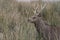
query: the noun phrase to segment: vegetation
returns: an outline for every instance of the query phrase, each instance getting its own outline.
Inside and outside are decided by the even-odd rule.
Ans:
[[[0,33],[4,34],[3,35],[3,39],[1,40],[37,40],[38,38],[36,28],[35,30],[34,24],[32,24],[27,21],[29,17],[33,16],[34,14],[34,10],[35,4],[38,5],[39,4],[39,8],[41,5],[38,3],[32,2],[33,3],[25,3],[21,2],[19,3],[14,0],[0,0],[0,28],[1,32]],[[43,15],[44,15],[43,18],[45,18],[46,21],[50,23],[50,25],[56,26],[60,26],[60,10],[59,12],[60,8],[60,4],[59,6],[60,2],[57,3],[49,3],[47,6],[45,10],[44,8]],[[39,9],[39,11],[40,11],[40,10]],[[1,39],[1,38],[0,37],[0,39]]]

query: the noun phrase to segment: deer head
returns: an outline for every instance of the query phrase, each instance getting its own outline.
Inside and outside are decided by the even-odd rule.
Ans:
[[[41,15],[44,9],[44,7],[45,9],[47,4],[46,4],[42,7],[41,5],[41,9],[38,13],[37,9],[38,11],[38,7],[37,6],[34,12],[35,16],[34,14],[31,18],[28,19],[29,22],[34,23],[40,20],[41,19],[43,18],[41,16],[43,15]]]

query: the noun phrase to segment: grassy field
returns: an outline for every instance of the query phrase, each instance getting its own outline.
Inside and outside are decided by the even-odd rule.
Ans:
[[[34,26],[34,24],[30,23],[27,21],[29,17],[33,16],[34,14],[34,12],[33,12],[36,4],[37,5],[40,7],[42,5],[36,2],[28,3],[23,3],[21,2],[19,3],[13,0],[14,1],[10,0],[0,0],[0,35],[1,35],[0,39],[3,40],[38,40],[38,35],[36,30]],[[56,26],[60,26],[60,11],[59,13],[60,8],[59,10],[60,6],[56,4],[58,4],[59,3],[54,4],[56,3],[52,4],[49,3],[46,8],[46,9],[43,10],[43,15],[45,16],[43,16],[47,22],[49,22],[51,25]],[[45,11],[44,12],[44,10],[45,10]]]

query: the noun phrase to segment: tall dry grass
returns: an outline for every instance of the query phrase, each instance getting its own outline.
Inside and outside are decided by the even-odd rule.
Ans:
[[[0,29],[1,30],[0,33],[2,33],[2,35],[0,35],[1,37],[0,38],[1,40],[38,40],[38,35],[34,26],[34,24],[32,24],[27,21],[29,17],[33,16],[34,14],[33,11],[34,11],[35,4],[37,5],[38,3],[19,3],[13,0],[13,1],[12,0],[0,0]],[[58,23],[59,24],[59,20],[60,20],[59,18],[59,13],[58,12],[54,12],[54,10],[52,10],[53,7],[55,9],[54,7],[51,5],[51,7],[50,7],[50,5],[47,6],[47,8],[45,9],[46,11],[43,11],[44,13],[43,14],[48,23],[49,22],[50,24],[53,23],[54,26],[56,24]],[[39,7],[40,7],[40,4],[39,4]],[[49,8],[51,8],[49,9]],[[57,21],[58,21],[58,22]],[[57,22],[57,23],[56,22]]]

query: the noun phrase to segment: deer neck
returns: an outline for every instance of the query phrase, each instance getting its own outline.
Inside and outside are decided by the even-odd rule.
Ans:
[[[39,30],[37,29],[41,30],[39,29],[44,30],[46,27],[47,29],[47,27],[42,19],[41,19],[39,20],[35,23],[35,24],[36,29]]]

